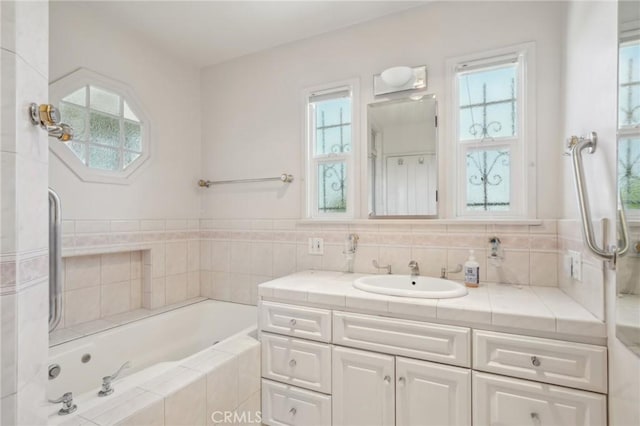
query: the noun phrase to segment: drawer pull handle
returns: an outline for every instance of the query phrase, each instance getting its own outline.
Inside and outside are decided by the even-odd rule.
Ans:
[[[295,327],[297,323],[296,319],[291,319],[289,322],[291,326],[291,327]]]
[[[295,416],[296,412],[297,414],[297,409],[294,407],[292,407],[289,411],[289,412],[291,416]]]
[[[538,367],[542,364],[541,363],[538,357],[534,356],[531,357],[531,361],[533,365],[533,366]],[[533,414],[536,414],[537,417],[537,414],[535,413],[533,413],[532,416],[533,419]]]
[[[533,412],[529,414],[534,425],[539,425],[540,423],[540,418],[538,413],[534,412]]]
[[[399,377],[398,382],[401,386],[404,386],[406,381],[407,380],[403,377]]]
[[[289,366],[291,367],[295,367],[297,364],[297,363],[295,359],[291,359],[289,362]]]
[[[391,379],[389,375],[386,375],[384,378],[384,380],[385,384],[389,384],[391,381]]]

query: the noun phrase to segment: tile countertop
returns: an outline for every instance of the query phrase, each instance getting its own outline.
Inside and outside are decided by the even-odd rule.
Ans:
[[[544,337],[552,337],[606,345],[606,324],[598,319],[577,302],[556,287],[501,284],[482,284],[477,288],[469,288],[469,294],[463,297],[447,299],[422,299],[381,295],[362,291],[352,287],[353,280],[366,275],[324,271],[304,271],[260,284],[259,295],[261,299],[350,311],[468,326],[481,329],[518,332]]]

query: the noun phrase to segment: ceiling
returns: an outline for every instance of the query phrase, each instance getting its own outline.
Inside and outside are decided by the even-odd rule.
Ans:
[[[339,29],[425,4],[425,1],[83,1],[81,6],[91,10],[100,17],[116,22],[136,31],[142,36],[157,44],[162,45],[168,51],[200,67],[221,63],[242,56]]]

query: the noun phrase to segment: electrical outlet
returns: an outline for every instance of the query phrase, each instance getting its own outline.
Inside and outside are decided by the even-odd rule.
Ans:
[[[308,253],[312,255],[323,255],[324,250],[323,249],[324,247],[322,238],[309,238],[308,243],[309,243],[308,248]]]
[[[573,263],[573,259],[571,255],[569,254],[564,254],[563,259],[563,272],[564,276],[568,278],[572,278],[573,274],[572,269]]]
[[[571,259],[571,277],[576,281],[581,281],[582,277],[582,268],[581,253],[576,251],[569,250],[568,255]]]

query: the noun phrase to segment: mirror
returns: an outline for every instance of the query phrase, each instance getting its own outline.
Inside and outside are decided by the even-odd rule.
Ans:
[[[640,10],[635,2],[619,1],[618,17],[619,39],[618,57],[619,63],[618,74],[618,184],[619,202],[624,209],[629,223],[630,248],[626,255],[618,259],[616,278],[616,336],[633,351],[640,356],[640,244],[638,237],[640,230],[640,52]],[[622,225],[618,223],[618,230]]]
[[[406,98],[369,104],[367,112],[368,130],[368,169],[370,186],[369,217],[374,218],[410,217],[433,218],[437,217],[437,180],[438,176],[436,99],[432,94],[419,97]]]

